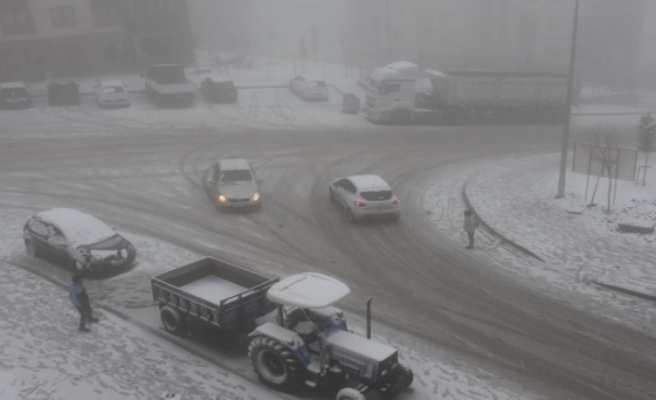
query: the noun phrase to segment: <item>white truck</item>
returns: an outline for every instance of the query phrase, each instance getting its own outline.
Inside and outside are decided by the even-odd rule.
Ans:
[[[184,66],[180,64],[159,64],[150,66],[145,73],[145,92],[158,104],[180,104],[190,106],[193,104],[195,94],[198,89],[197,85],[186,78]]]
[[[567,75],[552,73],[472,71],[443,72],[429,69],[421,71],[418,66],[409,62],[401,61],[373,70],[365,84],[367,91],[363,108],[368,118],[374,122],[381,123],[410,124],[414,123],[453,124],[494,123],[562,123],[566,116],[568,81]]]
[[[300,273],[283,279],[269,278],[255,272],[208,257],[152,278],[153,297],[160,305],[160,312],[164,328],[171,333],[178,334],[185,332],[188,320],[192,318],[220,329],[248,334],[248,357],[258,375],[267,384],[278,389],[292,389],[305,385],[337,391],[336,400],[376,400],[384,396],[388,398],[410,386],[413,380],[413,371],[399,363],[397,350],[387,345],[378,343],[349,331],[342,312],[332,305],[351,292],[347,285],[331,277],[316,273]],[[265,319],[257,326],[255,320],[261,317]]]

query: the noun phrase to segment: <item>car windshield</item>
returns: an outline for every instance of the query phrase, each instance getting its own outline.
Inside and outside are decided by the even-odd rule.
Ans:
[[[322,81],[307,81],[307,85],[310,87],[324,87],[326,86],[324,82]]]
[[[376,190],[378,191],[373,191],[361,192],[361,196],[366,200],[371,201],[375,201],[390,200],[393,195],[392,191],[388,190]]]
[[[102,90],[103,94],[119,93],[123,93],[124,91],[124,89],[122,87],[118,86],[115,86],[111,87],[103,87]]]
[[[249,182],[253,180],[252,175],[249,170],[229,170],[225,171],[222,171],[220,176],[219,183],[228,183]]]

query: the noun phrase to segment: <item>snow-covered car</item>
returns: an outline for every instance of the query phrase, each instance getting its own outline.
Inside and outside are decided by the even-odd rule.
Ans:
[[[240,209],[259,208],[261,205],[261,195],[259,190],[258,181],[252,168],[246,159],[225,159],[217,162],[211,171],[209,179],[211,195],[214,205],[219,209]]]
[[[51,259],[80,273],[91,275],[111,274],[131,265],[136,257],[136,249],[129,241],[119,234],[115,230],[93,216],[76,210],[65,208],[53,208],[39,213],[30,218],[24,226],[24,238],[27,254]]]
[[[306,101],[329,101],[329,91],[327,85],[323,80],[298,76],[290,80],[290,90],[301,98]]]
[[[97,85],[97,100],[98,106],[102,108],[117,107],[129,107],[130,103],[127,90],[122,81],[116,80],[100,80]]]
[[[31,97],[25,85],[21,82],[5,82],[0,85],[0,107],[4,109],[18,109],[31,108],[33,104]]]
[[[340,206],[350,221],[355,222],[366,218],[375,217],[387,217],[397,221],[400,217],[400,201],[394,194],[391,188],[381,177],[374,175],[356,175],[338,179],[332,182],[329,187],[329,195],[332,202]]]
[[[208,77],[201,82],[200,89],[201,93],[208,103],[236,103],[238,99],[237,89],[236,88],[233,81],[227,78],[221,78],[213,79]]]

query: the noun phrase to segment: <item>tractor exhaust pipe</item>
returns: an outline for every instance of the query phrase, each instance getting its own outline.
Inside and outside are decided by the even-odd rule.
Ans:
[[[366,303],[367,305],[367,331],[366,335],[367,339],[371,339],[371,307],[372,297],[369,297]]]

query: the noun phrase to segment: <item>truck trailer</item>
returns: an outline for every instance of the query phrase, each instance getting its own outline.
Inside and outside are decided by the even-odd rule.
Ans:
[[[390,64],[373,70],[368,81],[364,109],[366,115],[371,121],[379,123],[409,124],[418,123],[434,124],[519,123],[563,123],[568,114],[567,105],[568,75],[554,73],[473,71],[458,71],[444,72],[432,69],[421,71],[417,65],[403,61]]]

